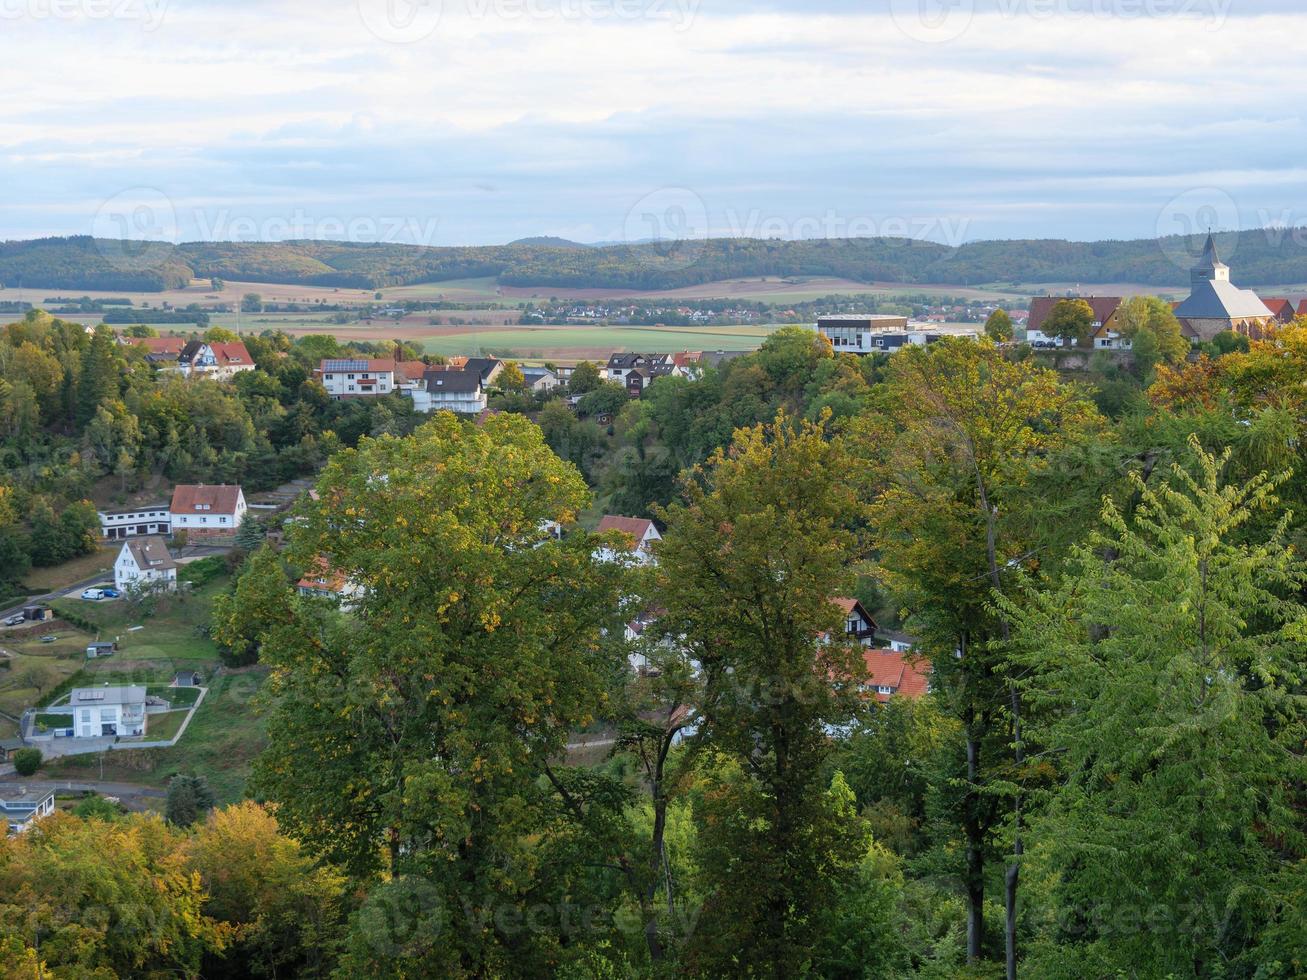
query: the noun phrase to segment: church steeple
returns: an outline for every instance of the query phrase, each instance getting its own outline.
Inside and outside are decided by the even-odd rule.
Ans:
[[[1230,271],[1229,266],[1220,261],[1213,233],[1209,230],[1202,254],[1198,262],[1191,270],[1191,285],[1196,286],[1205,281],[1230,281]]]

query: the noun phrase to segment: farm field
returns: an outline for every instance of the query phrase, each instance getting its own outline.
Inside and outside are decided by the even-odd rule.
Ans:
[[[112,575],[113,565],[120,546],[111,546],[107,545],[90,554],[81,556],[59,565],[43,568],[32,568],[26,577],[25,583],[30,590],[54,591],[99,574]]]

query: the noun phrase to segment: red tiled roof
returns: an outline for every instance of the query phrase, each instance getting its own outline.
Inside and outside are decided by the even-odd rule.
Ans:
[[[1083,299],[1093,310],[1095,320],[1105,324],[1124,300],[1120,297],[1066,297],[1047,296],[1032,298],[1027,327],[1031,331],[1040,331],[1044,322],[1057,304],[1066,299]]]
[[[420,381],[425,373],[430,368],[424,361],[400,361],[395,363],[395,371],[398,379],[401,375],[405,381]]]
[[[338,595],[345,592],[349,581],[344,574],[331,568],[323,557],[319,557],[314,560],[313,566],[297,584],[301,589],[329,591]]]
[[[248,364],[252,366],[254,362],[243,342],[214,342],[209,344],[220,366],[228,366],[236,364]]]
[[[1306,299],[1301,300],[1297,309],[1296,314],[1298,316],[1307,316],[1307,297]]]
[[[170,508],[173,513],[195,513],[197,505],[206,504],[208,511],[220,514],[234,515],[241,488],[235,485],[178,485],[175,489]]]
[[[1287,320],[1293,316],[1293,309],[1292,304],[1287,298],[1263,298],[1262,301],[1267,307],[1278,319]]]
[[[880,649],[867,649],[864,655],[867,670],[869,687],[874,688],[883,686],[895,688],[895,694],[915,699],[924,696],[928,691],[931,666],[929,661],[912,654]],[[876,692],[877,700],[883,702],[894,696]]]
[[[187,338],[179,337],[146,337],[144,338],[123,338],[128,343],[146,348],[150,353],[179,355],[187,342]]]
[[[651,520],[609,515],[605,515],[601,520],[597,529],[600,532],[617,530],[626,533],[634,537],[633,548],[641,544],[652,525]]]

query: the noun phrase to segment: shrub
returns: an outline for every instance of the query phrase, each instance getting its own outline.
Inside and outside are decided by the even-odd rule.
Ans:
[[[43,756],[40,750],[34,747],[26,747],[15,751],[13,761],[17,774],[23,776],[33,775],[41,767],[43,760]]]

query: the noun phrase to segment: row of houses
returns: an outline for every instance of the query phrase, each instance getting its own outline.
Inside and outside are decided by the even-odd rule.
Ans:
[[[100,510],[99,516],[103,538],[110,540],[124,540],[132,537],[152,535],[169,535],[184,530],[191,539],[225,538],[234,534],[248,508],[242,489],[239,485],[183,485],[175,487],[170,504],[159,503],[128,508]]]
[[[1296,310],[1291,300],[1281,297],[1261,297],[1255,291],[1239,288],[1232,283],[1230,266],[1221,261],[1213,236],[1208,235],[1201,258],[1190,271],[1190,295],[1172,306],[1185,336],[1194,342],[1209,341],[1219,333],[1230,331],[1252,337],[1259,337],[1269,328],[1289,323],[1297,316],[1307,316],[1307,299],[1300,300]],[[1045,332],[1045,325],[1058,304],[1069,298],[1082,299],[1093,311],[1093,332],[1088,344],[1098,350],[1129,350],[1132,344],[1120,331],[1119,311],[1126,298],[1118,296],[1088,296],[1066,297],[1049,296],[1033,298],[1025,331],[1027,342],[1039,346],[1060,346],[1062,342],[1055,334]]]

